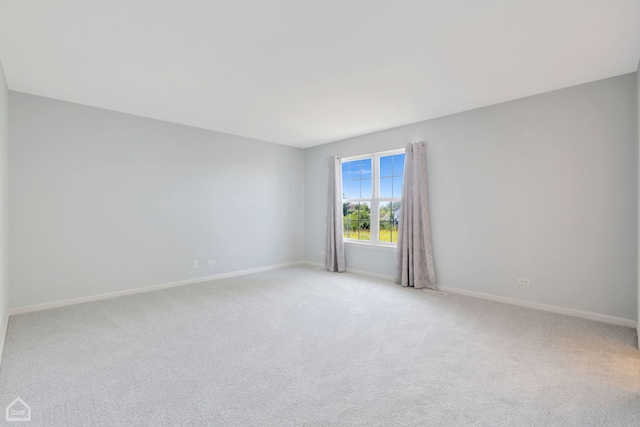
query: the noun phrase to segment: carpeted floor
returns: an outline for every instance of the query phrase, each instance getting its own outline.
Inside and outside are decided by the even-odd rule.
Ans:
[[[517,426],[640,426],[640,353],[635,348],[635,330],[457,295],[441,296],[351,274],[333,274],[308,267],[298,267],[15,316],[11,318],[0,376],[0,410],[19,396],[32,408],[32,426],[336,426],[340,425]]]

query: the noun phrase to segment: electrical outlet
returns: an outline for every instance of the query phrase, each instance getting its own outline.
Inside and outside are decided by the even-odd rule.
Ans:
[[[194,269],[199,267],[199,263],[198,260],[194,260],[192,266],[193,264],[193,267]]]
[[[531,284],[531,280],[527,278],[518,278],[518,283],[519,285],[530,286]]]
[[[216,265],[216,260],[214,259],[210,259],[208,262],[208,264],[209,266]]]

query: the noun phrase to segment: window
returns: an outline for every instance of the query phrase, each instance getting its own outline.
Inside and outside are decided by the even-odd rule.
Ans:
[[[363,156],[342,159],[343,224],[344,228],[344,237],[346,241],[356,241],[387,245],[394,245],[397,241],[397,235],[405,156],[403,149]]]

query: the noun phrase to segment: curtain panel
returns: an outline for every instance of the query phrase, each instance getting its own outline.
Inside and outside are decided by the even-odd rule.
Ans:
[[[396,268],[395,283],[408,287],[436,289],[436,282],[432,248],[427,185],[426,142],[421,142],[406,145],[404,175],[401,201],[396,258]]]
[[[332,156],[329,160],[329,170],[327,210],[327,231],[325,267],[332,272],[346,272],[346,267],[344,253],[343,224],[342,194],[341,187],[342,178],[341,173],[341,162],[340,158],[336,156]]]

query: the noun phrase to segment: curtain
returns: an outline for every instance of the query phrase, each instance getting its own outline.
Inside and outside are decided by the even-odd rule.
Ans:
[[[340,158],[336,156],[332,156],[329,160],[329,178],[327,207],[327,236],[325,265],[327,269],[332,272],[345,272],[346,268],[344,254],[343,226],[342,192],[341,191],[341,163]]]
[[[399,222],[396,262],[396,271],[395,282],[404,286],[423,288],[436,289],[435,273],[433,260],[427,188],[426,157],[426,142],[421,142],[406,145],[405,156],[405,165]]]

